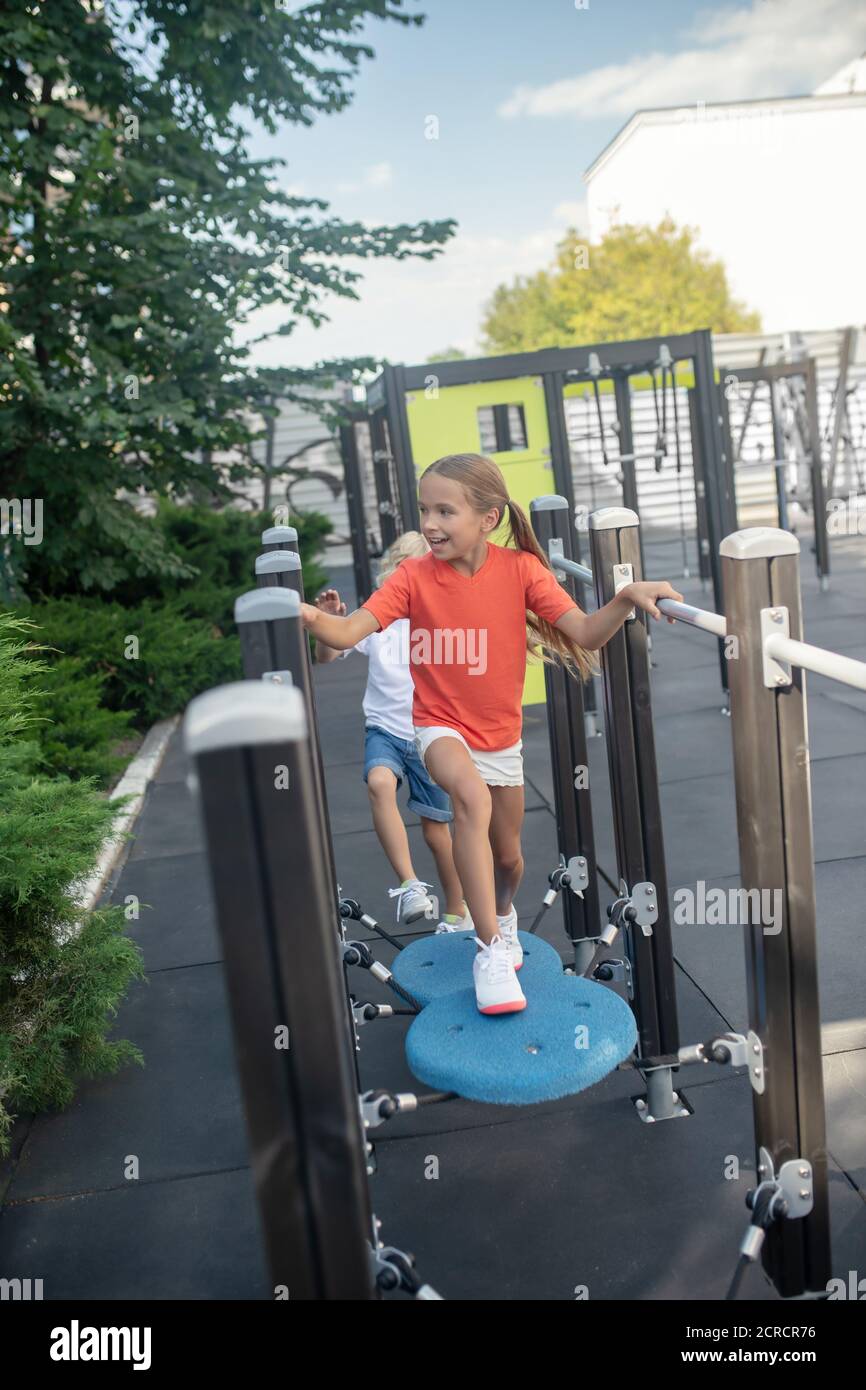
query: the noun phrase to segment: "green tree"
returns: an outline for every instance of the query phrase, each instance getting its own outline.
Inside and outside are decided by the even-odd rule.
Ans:
[[[451,220],[375,227],[334,218],[323,200],[291,196],[278,183],[282,160],[253,160],[245,150],[251,120],[273,133],[280,121],[306,127],[318,115],[342,111],[351,101],[351,83],[362,59],[375,56],[358,32],[370,18],[420,24],[403,11],[403,0],[322,0],[295,10],[271,0],[3,0],[0,17],[0,497],[43,499],[45,541],[58,582],[105,590],[148,573],[182,577],[188,570],[124,500],[140,491],[181,494],[220,490],[212,453],[234,449],[239,460],[230,477],[246,473],[254,420],[277,396],[296,400],[311,383],[322,387],[375,365],[368,359],[325,361],[317,369],[255,369],[234,336],[258,308],[279,305],[285,318],[275,333],[288,339],[299,321],[323,322],[329,295],[358,298],[354,258],[434,256],[454,230]],[[26,571],[28,547],[0,539],[0,580],[5,565],[7,594]]]
[[[432,363],[461,360],[465,360],[467,355],[463,350],[452,346],[429,355],[425,362]]]
[[[760,316],[731,298],[723,263],[697,248],[695,228],[680,228],[668,217],[655,227],[623,224],[613,226],[597,245],[588,245],[573,228],[558,245],[554,266],[497,288],[485,308],[482,323],[485,350],[494,354],[686,332],[707,327],[718,333],[760,331]]]

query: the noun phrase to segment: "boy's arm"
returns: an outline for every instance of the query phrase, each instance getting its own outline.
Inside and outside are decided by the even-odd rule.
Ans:
[[[379,622],[367,608],[359,608],[346,617],[324,613],[313,605],[301,603],[301,617],[306,629],[311,632],[317,642],[321,642],[328,647],[341,651],[352,647],[365,637],[379,629]]]

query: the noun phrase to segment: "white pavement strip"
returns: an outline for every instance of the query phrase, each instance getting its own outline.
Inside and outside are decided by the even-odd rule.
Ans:
[[[126,796],[132,797],[115,821],[110,837],[104,845],[96,865],[90,877],[76,886],[73,895],[77,904],[90,911],[95,906],[112,871],[126,844],[128,834],[134,823],[142,806],[147,786],[159,769],[171,737],[181,720],[179,715],[155,724],[148,732],[138,753],[128,766],[121,780],[111,793],[110,801]]]

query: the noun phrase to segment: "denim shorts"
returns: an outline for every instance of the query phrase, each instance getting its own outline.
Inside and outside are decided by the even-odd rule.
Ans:
[[[420,816],[447,823],[453,819],[450,798],[431,778],[419,757],[413,740],[403,740],[376,726],[367,726],[365,736],[365,752],[364,779],[366,783],[371,768],[385,765],[395,774],[398,790],[405,775],[409,786],[408,808]]]

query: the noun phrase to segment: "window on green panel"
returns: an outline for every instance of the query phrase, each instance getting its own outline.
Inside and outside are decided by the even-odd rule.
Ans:
[[[509,452],[527,449],[527,440],[524,407],[520,404],[508,405],[499,405],[478,407],[477,414],[481,453],[488,454]]]

